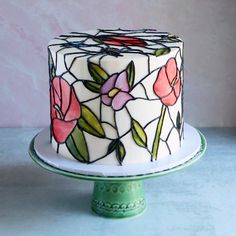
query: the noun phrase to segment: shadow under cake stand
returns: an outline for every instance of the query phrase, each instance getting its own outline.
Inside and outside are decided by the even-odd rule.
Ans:
[[[90,165],[78,162],[78,161],[64,158],[53,149],[49,141],[49,128],[44,129],[34,137],[29,146],[29,154],[34,161],[42,167],[52,172],[79,179],[90,180],[95,181],[92,199],[92,210],[99,215],[112,218],[121,218],[133,216],[142,213],[146,206],[142,181],[144,179],[165,175],[182,169],[191,165],[201,158],[205,153],[207,145],[204,136],[195,128],[185,123],[184,138],[181,149],[177,152],[165,158],[161,158],[157,161],[143,164],[136,164],[128,166],[120,166]]]

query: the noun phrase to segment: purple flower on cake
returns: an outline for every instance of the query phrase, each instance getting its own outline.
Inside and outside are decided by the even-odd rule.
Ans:
[[[107,80],[102,86],[101,89],[102,99],[102,103],[108,106],[110,106],[116,111],[117,111],[123,108],[127,102],[135,98],[129,94],[130,90],[130,86],[128,82],[128,77],[126,69],[125,71],[124,71],[120,73],[116,73],[110,76]]]

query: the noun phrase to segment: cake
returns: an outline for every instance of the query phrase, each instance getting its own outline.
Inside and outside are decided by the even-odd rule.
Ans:
[[[68,158],[82,164],[113,165],[113,166],[139,164],[150,162],[157,162],[161,159],[169,157],[180,149],[183,138],[184,123],[183,118],[183,43],[179,37],[167,32],[159,32],[153,29],[125,30],[120,29],[112,30],[99,29],[90,31],[72,32],[55,38],[49,42],[48,52],[50,98],[50,111],[51,121],[50,128],[51,134],[50,141],[53,149],[64,158]]]

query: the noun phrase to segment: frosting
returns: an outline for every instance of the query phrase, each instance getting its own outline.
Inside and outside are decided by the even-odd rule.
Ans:
[[[154,161],[172,154],[180,149],[183,136],[183,43],[179,37],[166,32],[158,32],[152,29],[132,30],[100,30],[76,32],[60,36],[49,42],[48,51],[50,86],[51,142],[54,149],[67,158],[74,158],[83,163],[91,164],[122,165]]]

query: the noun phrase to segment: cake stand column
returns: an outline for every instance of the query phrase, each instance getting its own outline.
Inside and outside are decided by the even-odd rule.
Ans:
[[[135,181],[98,181],[94,183],[93,195],[92,200],[92,210],[99,215],[112,218],[122,218],[134,216],[144,211],[146,205],[144,196],[143,185],[141,180],[137,180]]]

